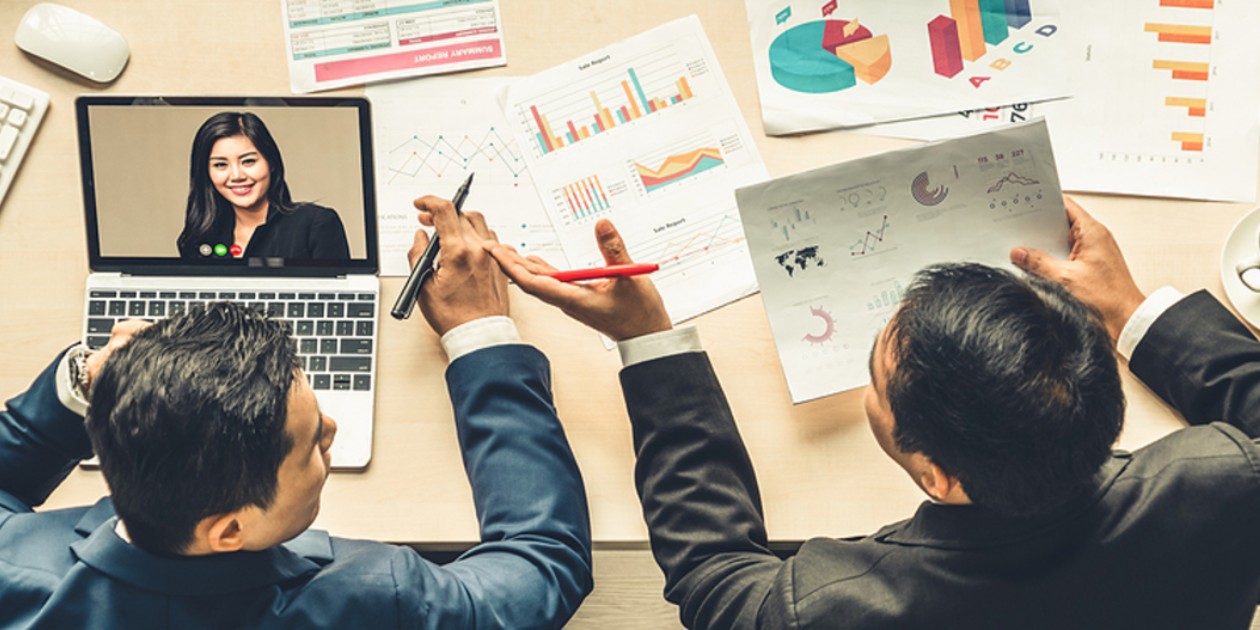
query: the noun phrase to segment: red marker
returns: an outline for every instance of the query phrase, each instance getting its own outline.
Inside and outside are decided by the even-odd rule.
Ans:
[[[562,281],[569,282],[606,278],[626,277],[647,274],[657,271],[659,268],[659,264],[622,264],[604,267],[563,271],[543,275]]]

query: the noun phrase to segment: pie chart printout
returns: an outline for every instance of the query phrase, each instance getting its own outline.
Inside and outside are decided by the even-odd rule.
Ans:
[[[772,43],[769,50],[771,73],[775,81],[787,89],[805,93],[823,93],[836,92],[854,87],[858,80],[868,84],[878,83],[890,70],[892,62],[891,48],[887,35],[876,35],[856,20],[826,19],[800,24],[780,34]]]

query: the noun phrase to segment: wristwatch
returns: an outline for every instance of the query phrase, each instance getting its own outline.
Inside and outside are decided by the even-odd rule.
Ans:
[[[69,351],[67,356],[70,385],[73,391],[84,401],[90,401],[90,384],[87,366],[87,359],[93,352],[84,346],[77,346]]]

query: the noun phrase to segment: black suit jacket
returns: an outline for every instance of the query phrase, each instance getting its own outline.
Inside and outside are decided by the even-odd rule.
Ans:
[[[924,503],[913,517],[862,539],[812,539],[784,561],[769,552],[756,478],[721,388],[704,353],[686,353],[631,366],[621,373],[637,452],[636,480],[657,561],[667,575],[666,598],[679,605],[682,622],[694,628],[899,628],[1248,628],[1260,590],[1260,448],[1250,439],[1260,431],[1260,344],[1216,300],[1201,292],[1180,301],[1158,319],[1132,355],[1131,370],[1194,424],[1131,454],[1117,452],[1096,476],[1096,490],[1047,515],[1030,519],[1006,518],[980,507]]]

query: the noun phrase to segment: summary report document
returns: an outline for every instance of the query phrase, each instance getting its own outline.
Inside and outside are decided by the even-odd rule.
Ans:
[[[865,385],[869,380],[866,361],[877,333],[890,318],[917,270],[934,263],[968,260],[1007,268],[1010,248],[1029,245],[1063,258],[1068,254],[1068,226],[1046,124],[1041,120],[995,131],[859,159],[761,183],[737,190],[738,203],[762,296],[793,402],[798,403]]]
[[[736,186],[766,179],[766,169],[698,19],[691,15],[511,84],[506,100],[506,114],[533,176],[534,184],[572,268],[604,265],[594,237],[593,224],[605,216],[615,222],[636,262],[660,264],[654,278],[674,322],[688,319],[756,291],[756,285],[734,196]]]
[[[301,93],[330,89],[369,82],[504,65],[506,58],[501,26],[499,0],[435,0],[416,2],[399,2],[391,0],[282,0],[281,7],[291,87],[294,92]]]

